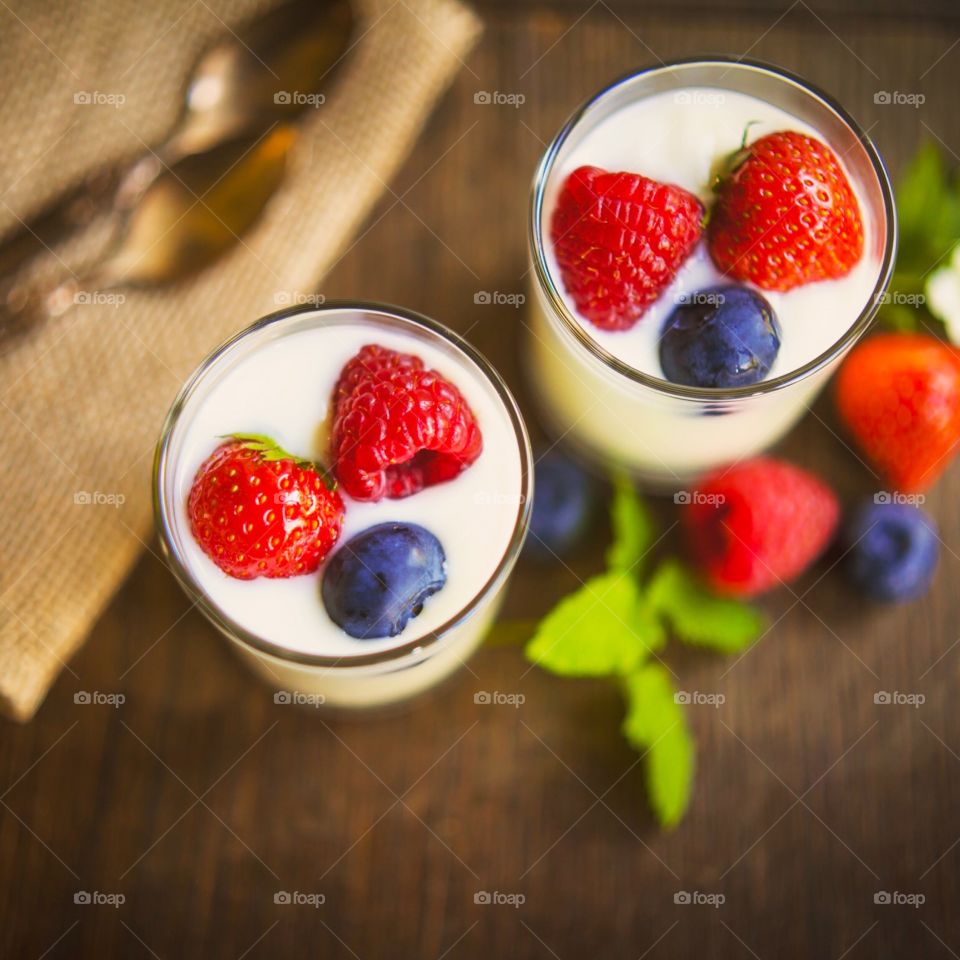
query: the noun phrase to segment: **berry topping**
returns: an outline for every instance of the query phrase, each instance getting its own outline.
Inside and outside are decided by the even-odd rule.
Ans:
[[[355,499],[366,501],[406,497],[432,485],[451,480],[475,461],[482,451],[482,436],[473,414],[459,390],[435,371],[425,369],[422,359],[375,345],[366,345],[346,364],[334,389],[332,442],[336,473],[346,492]]]
[[[844,540],[848,550],[844,559],[845,569],[852,582],[871,598],[883,601],[906,601],[922,595],[928,588],[938,561],[939,542],[934,523],[919,508],[906,503],[884,502],[868,502],[855,512],[846,527]]]
[[[732,278],[752,282],[763,289],[785,291],[809,282],[846,276],[863,255],[864,233],[857,198],[834,152],[819,140],[790,130],[766,135],[732,155],[727,173],[721,174],[716,188],[717,198],[708,225],[708,244],[713,261],[719,269]]]
[[[443,547],[434,535],[419,525],[403,523],[382,523],[367,529],[349,540],[334,554],[325,570],[322,583],[322,598],[330,618],[347,633],[356,639],[373,639],[396,636],[404,629],[410,619],[419,615],[426,600],[442,588],[446,581],[445,558]]]
[[[189,494],[188,509],[192,533],[204,552],[225,573],[237,579],[284,578],[314,572],[339,538],[345,509],[340,496],[314,464],[295,458],[266,436],[237,436],[220,446],[199,468]]]
[[[563,283],[581,315],[602,330],[625,330],[631,328],[674,278],[702,233],[703,206],[695,196],[676,186],[660,183],[630,172],[611,173],[588,165],[574,170],[563,185],[553,216],[551,235]]]
[[[955,455],[960,443],[960,352],[945,343],[924,335],[891,333],[873,336],[854,348],[842,366],[836,380],[835,395],[838,412],[860,448],[896,489],[904,491],[923,491],[933,484]]]
[[[835,495],[817,476],[783,461],[761,457],[716,473],[700,484],[684,508],[683,519],[691,551],[711,586],[720,593],[749,597],[794,579],[810,565],[828,544],[836,527],[839,511]]]
[[[534,553],[544,556],[561,555],[572,547],[586,530],[596,499],[596,486],[593,480],[576,462],[554,448],[537,460],[535,470],[535,492],[531,514],[528,543]]]
[[[779,351],[781,340],[781,330],[773,309],[762,295],[744,287],[732,286],[715,286],[689,295],[669,314],[661,333],[659,350],[661,365],[666,376],[671,382],[698,387],[736,387],[757,383],[767,375]]]

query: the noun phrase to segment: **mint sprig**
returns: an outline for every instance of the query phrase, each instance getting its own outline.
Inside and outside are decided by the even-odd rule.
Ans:
[[[880,319],[888,326],[901,331],[917,330],[922,322],[938,319],[926,307],[925,288],[929,274],[936,265],[947,260],[950,252],[960,239],[960,179],[948,169],[941,151],[933,142],[929,141],[921,145],[897,183],[895,194],[899,231],[899,245],[896,263],[888,292],[880,311]]]
[[[711,594],[688,568],[674,558],[665,558],[644,582],[640,574],[656,541],[656,528],[648,509],[625,475],[615,475],[611,511],[612,543],[606,554],[607,571],[591,578],[578,589],[559,601],[541,621],[525,649],[526,658],[546,670],[564,677],[608,677],[618,682],[627,703],[622,735],[644,758],[647,793],[653,811],[662,825],[670,828],[680,821],[688,806],[692,788],[695,747],[667,668],[655,661],[670,633],[686,643],[724,653],[743,651],[761,635],[765,627],[765,616],[745,604]]]

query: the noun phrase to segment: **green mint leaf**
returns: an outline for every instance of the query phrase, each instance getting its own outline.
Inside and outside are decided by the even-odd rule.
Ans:
[[[667,632],[660,616],[650,603],[647,595],[643,592],[635,609],[634,623],[636,628],[650,652],[659,652],[665,648],[667,640]]]
[[[899,225],[899,246],[895,270],[878,317],[886,327],[902,332],[916,331],[923,321],[938,319],[924,305],[926,278],[932,265],[944,259],[945,254],[960,236],[960,190],[955,178],[948,173],[942,152],[931,140],[920,147],[896,184],[896,202]]]
[[[627,703],[627,711],[622,728],[623,734],[632,747],[644,756],[646,786],[651,807],[662,825],[668,828],[676,825],[687,809],[692,789],[695,752],[692,738],[688,730],[682,706],[676,702],[674,689],[667,671],[657,664],[648,664],[624,680],[624,691]]]
[[[655,540],[655,525],[646,505],[636,491],[631,480],[625,473],[617,472],[612,476],[613,494],[610,512],[613,541],[606,554],[606,563],[611,570],[639,572],[641,561]]]
[[[899,332],[914,332],[918,329],[922,315],[916,308],[899,303],[890,303],[882,306],[879,315],[879,319],[886,327]]]
[[[692,738],[685,726],[679,726],[665,732],[661,738],[652,744],[646,757],[646,781],[650,803],[662,826],[670,829],[681,820],[687,809],[692,791],[695,759],[695,746]]]
[[[760,611],[737,600],[718,597],[705,588],[688,568],[675,559],[671,558],[664,561],[650,578],[646,590],[646,600],[652,610],[662,615],[669,623],[678,638],[686,643],[709,648],[724,653],[739,652],[757,640],[765,628],[766,618]]]
[[[912,267],[922,274],[960,235],[960,195],[955,184],[950,182],[941,151],[931,140],[921,146],[897,183],[896,196],[899,230],[898,272],[910,272]]]
[[[931,140],[921,146],[897,183],[896,202],[900,235],[900,245],[899,262],[904,265],[912,263],[926,251],[931,224],[939,217],[939,209],[947,189],[943,160],[940,152]]]
[[[600,676],[626,674],[633,670],[645,660],[652,645],[662,640],[653,633],[647,635],[643,620],[638,620],[637,612],[641,605],[641,597],[635,578],[617,571],[611,571],[589,579],[579,590],[562,599],[542,620],[525,650],[527,658],[548,671],[565,676]]]

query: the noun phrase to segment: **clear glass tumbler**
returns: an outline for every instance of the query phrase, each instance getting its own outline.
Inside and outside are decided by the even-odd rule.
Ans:
[[[356,302],[331,302],[319,307],[309,306],[282,311],[260,320],[213,351],[187,381],[169,411],[156,450],[153,487],[156,525],[168,564],[185,591],[251,667],[279,690],[278,697],[337,708],[367,708],[392,703],[420,693],[448,676],[476,650],[493,620],[526,534],[532,498],[532,458],[527,432],[518,408],[505,383],[487,360],[463,339],[435,321],[393,306]],[[512,534],[504,552],[491,565],[482,588],[436,630],[417,636],[415,619],[406,628],[413,638],[370,653],[358,642],[354,654],[336,656],[290,648],[265,635],[255,635],[232,618],[230,610],[217,603],[199,581],[188,556],[187,541],[191,536],[184,509],[194,470],[185,466],[185,434],[189,425],[219,381],[263,346],[330,323],[363,326],[364,336],[375,343],[378,331],[391,330],[454,357],[459,369],[501,409],[510,424],[510,463],[519,462],[520,488],[517,497],[485,508],[511,510]],[[483,456],[496,456],[496,451],[485,449]]]
[[[526,354],[531,379],[544,421],[550,430],[595,460],[628,468],[647,489],[664,491],[681,488],[711,469],[761,452],[788,431],[808,408],[849,349],[867,329],[879,306],[893,267],[896,243],[895,209],[889,179],[876,149],[856,123],[836,102],[801,79],[779,69],[756,63],[717,58],[677,61],[629,75],[598,92],[572,115],[545,152],[534,177],[528,226],[531,273]],[[863,253],[877,261],[876,283],[859,315],[837,318],[838,338],[823,352],[798,368],[754,385],[725,389],[682,386],[626,365],[596,342],[571,312],[548,265],[549,212],[544,201],[565,159],[592,129],[626,105],[658,93],[689,88],[710,88],[750,95],[788,112],[814,128],[842,159],[864,203],[871,247]]]

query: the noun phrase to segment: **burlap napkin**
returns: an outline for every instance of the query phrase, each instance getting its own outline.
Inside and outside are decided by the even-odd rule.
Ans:
[[[229,334],[314,286],[364,218],[405,154],[427,114],[478,34],[477,18],[455,0],[356,0],[360,35],[322,109],[307,110],[287,181],[261,221],[225,259],[196,278],[159,291],[124,291],[124,302],[79,304],[0,359],[0,694],[0,708],[20,721],[32,716],[54,678],[79,644],[151,535],[150,468],[162,417],[181,384],[204,354]],[[0,232],[98,164],[137,153],[162,139],[178,117],[186,74],[204,45],[235,23],[270,4],[264,0],[86,0],[63,13],[18,11],[0,39],[0,85],[5,97],[0,129],[6,162],[0,168]],[[100,243],[95,229],[62,254],[77,269]],[[76,93],[100,94],[88,104],[75,104]]]

